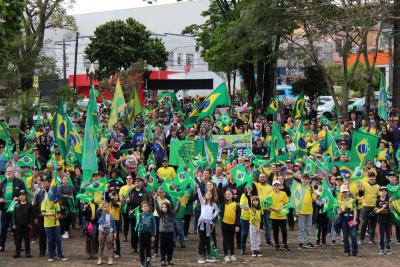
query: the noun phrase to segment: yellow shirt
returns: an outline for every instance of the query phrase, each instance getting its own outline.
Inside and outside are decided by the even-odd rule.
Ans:
[[[119,204],[119,207],[114,207],[111,203],[109,206],[109,212],[113,217],[115,221],[119,221],[120,219],[121,204],[122,203],[118,201],[118,202],[115,203]]]
[[[100,206],[101,205],[103,200],[102,199],[103,192],[96,192],[92,195],[94,195],[94,203]]]
[[[380,187],[378,184],[371,185],[371,184],[363,182],[363,188],[364,192],[363,199],[363,207],[375,207]]]
[[[257,189],[258,195],[261,200],[267,198],[267,197],[273,190],[272,186],[268,184],[267,183],[263,185],[259,183],[255,182],[254,184],[255,184]]]
[[[126,195],[129,190],[134,187],[134,184],[130,185],[126,184],[128,185],[125,185],[120,188],[119,195],[123,197],[124,198],[126,198]]]
[[[59,226],[60,224],[59,220],[56,217],[56,215],[59,211],[60,213],[60,207],[59,203],[55,203],[51,204],[49,200],[45,199],[46,200],[42,202],[41,207],[41,212],[44,213],[52,213],[55,215],[49,216],[44,216],[44,226],[45,228]]]
[[[299,212],[300,215],[312,215],[313,213],[313,204],[312,204],[317,198],[317,196],[313,189],[312,190],[310,185],[309,184],[306,188],[304,195],[302,206],[302,207]]]
[[[289,200],[286,193],[284,191],[280,191],[278,194],[274,192],[272,192],[268,195],[272,198],[272,206],[270,207],[275,208],[282,209],[289,201]],[[285,214],[281,214],[271,209],[271,214],[270,218],[273,219],[283,220],[287,219],[287,215]]]
[[[237,203],[235,202],[229,202],[231,203],[226,203],[224,204],[225,208],[224,213],[224,217],[222,218],[222,222],[232,225],[235,224],[236,220],[236,211]]]
[[[355,202],[354,198],[349,198],[346,200],[344,200],[340,198],[339,200],[338,198],[339,208],[340,206],[340,211],[344,211],[347,208],[351,209],[350,210],[350,211],[354,211],[353,210],[355,206]]]
[[[158,176],[162,178],[162,180],[166,180],[166,178],[170,178],[171,181],[175,178],[176,174],[176,173],[173,167],[169,167],[165,168],[164,167],[160,167],[157,171]]]
[[[250,218],[250,210],[246,210],[242,208],[241,211],[241,217],[239,217],[243,220],[249,220]],[[247,196],[243,193],[241,196],[240,201],[240,206],[246,205],[250,206],[249,203]]]
[[[254,226],[260,227],[261,221],[261,217],[263,213],[261,209],[250,208],[250,224]]]

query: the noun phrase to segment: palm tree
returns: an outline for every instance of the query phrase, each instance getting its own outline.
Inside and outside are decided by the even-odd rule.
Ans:
[[[9,98],[5,107],[5,114],[6,120],[9,124],[10,118],[15,118],[20,119],[20,128],[24,130],[28,126],[33,126],[33,116],[36,110],[34,103],[34,95],[32,89],[27,91],[23,91],[19,94],[14,95]]]

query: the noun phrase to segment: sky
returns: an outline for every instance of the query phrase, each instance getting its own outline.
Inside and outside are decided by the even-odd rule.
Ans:
[[[146,2],[149,0],[144,1],[142,0],[76,0],[76,2],[72,9],[68,10],[70,15],[77,14],[97,12],[114,10],[138,7],[150,5]],[[154,5],[158,4],[162,4],[175,3],[177,0],[152,0]]]

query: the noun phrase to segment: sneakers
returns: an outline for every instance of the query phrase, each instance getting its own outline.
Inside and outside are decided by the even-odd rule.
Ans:
[[[69,233],[67,232],[65,232],[62,236],[63,239],[68,239],[69,237]]]
[[[290,250],[287,244],[284,244],[283,246],[283,250],[287,251],[291,251]]]
[[[336,240],[332,240],[331,243],[332,246],[336,245]]]
[[[199,256],[198,259],[198,263],[201,264],[205,264],[206,262],[205,258],[201,256]]]
[[[392,253],[391,249],[387,249],[387,253],[385,254],[389,255],[392,255]]]
[[[168,261],[168,265],[174,265],[174,263],[171,259],[171,261]]]
[[[108,265],[113,265],[113,258],[109,258],[108,261]]]
[[[384,250],[380,250],[379,253],[380,256],[383,256],[384,254]]]
[[[186,248],[186,246],[184,242],[183,241],[180,245],[181,248]]]
[[[268,246],[272,247],[273,245],[271,241],[267,241],[266,244],[266,246]]]
[[[101,265],[102,264],[102,260],[99,256],[97,263],[97,265]]]
[[[237,260],[235,256],[233,255],[231,255],[230,258],[231,262],[236,262]]]
[[[161,261],[161,266],[167,266],[167,263],[165,261]]]
[[[301,243],[299,243],[298,248],[300,250],[304,249],[303,248],[303,244]]]
[[[253,259],[254,258],[257,257],[256,251],[253,251],[252,254]]]
[[[12,256],[14,257],[12,258],[18,258],[22,257],[18,254],[16,254]]]
[[[244,251],[242,248],[241,253],[242,256],[245,255],[245,249]]]
[[[114,256],[115,260],[116,259],[120,258],[120,255],[116,254]]]
[[[53,258],[49,258],[48,261],[49,262],[54,262],[54,259]]]
[[[312,243],[308,243],[306,246],[307,249],[310,249],[315,247]]]
[[[218,261],[217,260],[215,257],[213,257],[210,256],[206,258],[206,262],[214,263]]]
[[[258,251],[256,251],[257,258],[258,257],[262,257],[262,254]]]
[[[400,240],[397,240],[396,243],[398,245],[400,245]]]
[[[61,257],[57,259],[60,261],[68,261],[68,258],[64,257]]]
[[[278,245],[275,245],[275,250],[278,251],[280,250],[280,245],[276,244]]]
[[[376,241],[371,239],[370,241],[369,239],[369,244],[376,244]]]
[[[358,243],[358,245],[363,245],[364,244],[364,240],[359,240]]]
[[[224,262],[227,263],[231,261],[230,257],[227,255],[224,257]]]

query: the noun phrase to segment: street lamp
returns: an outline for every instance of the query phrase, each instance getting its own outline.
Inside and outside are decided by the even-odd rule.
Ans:
[[[92,85],[92,81],[94,78],[94,76],[96,72],[99,68],[99,63],[96,61],[93,63],[89,61],[86,61],[84,64],[84,65],[86,69],[86,73],[89,78],[90,82],[90,89]]]

